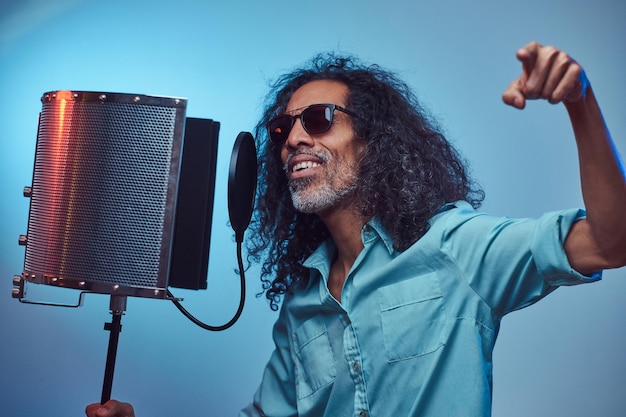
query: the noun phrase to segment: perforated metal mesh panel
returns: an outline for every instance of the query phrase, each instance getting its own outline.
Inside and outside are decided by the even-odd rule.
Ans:
[[[176,194],[179,171],[186,102],[182,99],[119,94],[58,91],[44,95],[39,125],[28,227],[24,274],[26,279],[45,284],[91,289],[99,292],[162,297],[167,284],[172,239]]]

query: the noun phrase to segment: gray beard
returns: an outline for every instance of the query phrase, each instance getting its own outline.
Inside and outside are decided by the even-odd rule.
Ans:
[[[330,159],[325,154],[308,151],[303,151],[298,154],[308,154],[316,156],[324,162],[324,171],[322,180],[308,177],[289,181],[289,189],[291,196],[292,202],[296,210],[306,214],[317,213],[321,213],[327,210],[341,205],[345,205],[352,201],[357,189],[356,170],[352,167],[342,164],[333,164],[335,170],[331,175],[329,172],[330,167],[326,165]],[[333,184],[333,179],[339,178],[350,179],[349,184],[345,184],[339,185]],[[295,153],[288,158],[285,168],[286,172],[291,157],[295,156]],[[314,182],[319,181],[319,185]]]
[[[315,180],[307,178],[289,182],[289,187],[293,204],[296,210],[307,214],[323,212],[333,207],[337,207],[351,199],[357,187],[355,181],[345,187],[338,189],[334,188],[327,182],[318,187],[311,184]]]

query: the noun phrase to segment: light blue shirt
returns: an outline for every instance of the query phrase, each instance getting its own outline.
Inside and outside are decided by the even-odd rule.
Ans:
[[[392,241],[376,221],[369,222],[362,230],[363,249],[348,274],[339,302],[332,297],[327,287],[330,265],[335,249],[332,241],[325,242],[304,262],[312,275],[285,297],[273,334],[276,345],[252,404],[242,411],[242,416],[354,417],[359,416],[474,417],[491,416],[492,373],[492,352],[503,315],[534,303],[559,286],[600,280],[600,273],[587,277],[572,270],[562,246],[571,224],[585,215],[581,209],[548,213],[537,219],[512,219],[477,213],[466,201],[447,206],[432,219],[430,231],[404,252],[394,250]]]

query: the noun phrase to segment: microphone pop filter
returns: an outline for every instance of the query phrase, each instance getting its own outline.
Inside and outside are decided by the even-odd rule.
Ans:
[[[244,233],[250,222],[254,205],[255,192],[257,181],[257,167],[256,148],[252,134],[248,132],[241,132],[236,138],[231,157],[228,184],[228,207],[231,226],[235,232],[237,242],[242,242]]]

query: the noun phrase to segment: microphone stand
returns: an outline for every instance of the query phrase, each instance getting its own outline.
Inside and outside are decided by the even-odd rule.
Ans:
[[[111,399],[112,386],[118,343],[120,333],[122,328],[121,323],[121,317],[126,309],[127,296],[115,295],[111,295],[110,306],[112,317],[112,321],[109,323],[105,323],[104,329],[110,331],[110,334],[108,348],[103,386],[101,400],[102,405]]]

